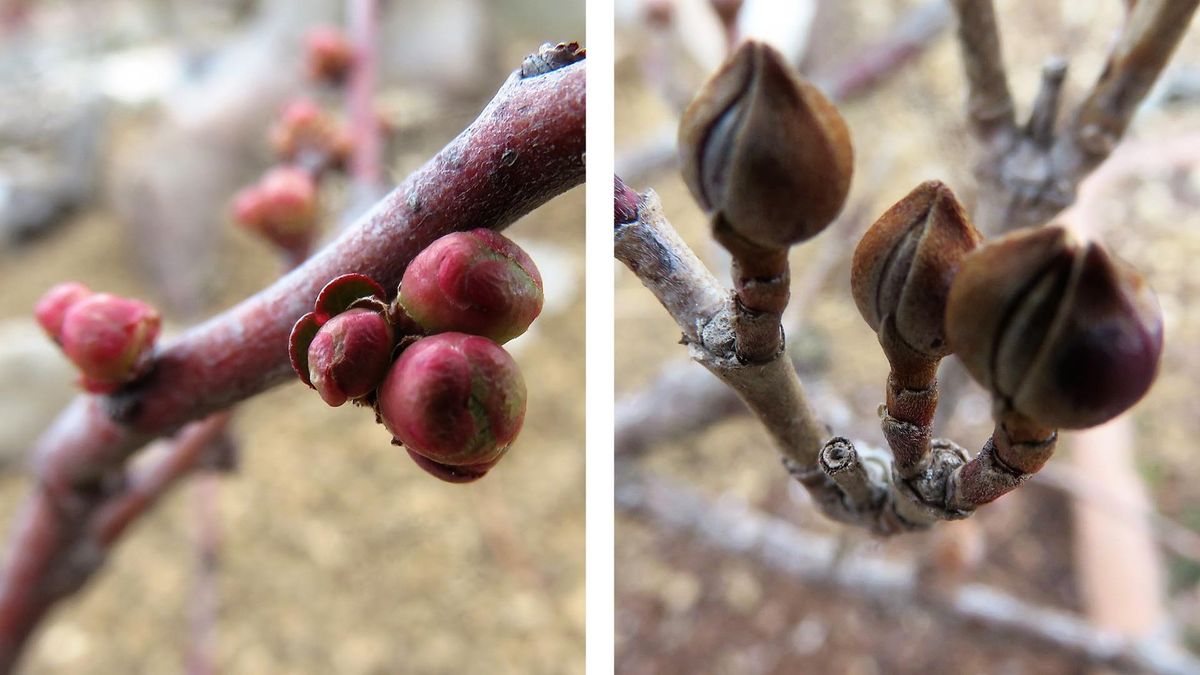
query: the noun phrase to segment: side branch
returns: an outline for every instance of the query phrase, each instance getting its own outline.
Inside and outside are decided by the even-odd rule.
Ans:
[[[973,131],[982,143],[989,146],[1006,147],[1011,141],[1016,129],[1014,106],[1002,57],[1000,39],[992,0],[952,0],[958,20],[957,30],[968,86],[968,116]]]

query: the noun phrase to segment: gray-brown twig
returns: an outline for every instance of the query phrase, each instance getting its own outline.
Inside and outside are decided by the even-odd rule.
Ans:
[[[959,37],[968,87],[968,115],[973,133],[983,149],[975,170],[981,187],[973,221],[980,230],[989,234],[1044,224],[1074,201],[1079,183],[1112,153],[1124,134],[1136,110],[1182,40],[1200,0],[1146,0],[1136,3],[1098,78],[1082,102],[1058,126],[1060,95],[1066,72],[1066,61],[1054,57],[1044,67],[1041,89],[1026,124],[1018,128],[1000,51],[1000,41],[991,0],[954,0],[959,23]]]
[[[1200,660],[1170,644],[1149,640],[1135,642],[1097,628],[1081,618],[1056,609],[1034,605],[987,586],[972,583],[928,593],[920,587],[917,567],[863,552],[851,557],[841,556],[836,540],[802,531],[781,519],[766,515],[729,496],[714,501],[665,479],[650,477],[625,463],[619,465],[616,500],[619,509],[676,533],[693,536],[724,553],[746,557],[795,578],[800,583],[824,586],[833,585],[864,598],[890,603],[913,602],[956,623],[974,623],[1005,634],[1056,648],[1092,663],[1129,671],[1181,675],[1200,672]]]

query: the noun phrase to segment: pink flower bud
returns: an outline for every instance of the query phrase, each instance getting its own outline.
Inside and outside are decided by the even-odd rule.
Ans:
[[[526,400],[526,389],[517,365],[505,350],[486,338],[458,333],[443,333],[419,340],[406,350],[392,367],[378,391],[378,411],[384,426],[413,454],[421,466],[443,480],[465,482],[479,478],[504,454],[517,435],[523,422]]]
[[[386,319],[378,312],[367,309],[350,309],[331,318],[318,330],[308,348],[308,365],[311,384],[329,406],[338,407],[350,399],[358,399],[372,392],[383,379],[391,362],[393,332]]]
[[[405,271],[399,293],[399,301],[406,313],[429,332],[459,331],[486,337],[499,343],[503,343],[525,332],[541,310],[543,302],[542,280],[532,260],[519,246],[499,233],[486,229],[452,233],[439,239],[417,256]]]
[[[310,79],[336,84],[343,82],[354,63],[354,48],[342,30],[331,26],[320,26],[310,30],[305,38],[308,72]]]
[[[73,305],[92,294],[91,290],[81,283],[75,282],[65,282],[54,286],[44,294],[35,306],[35,318],[49,336],[56,342],[61,343],[61,336],[63,321],[67,312]]]
[[[325,169],[338,169],[344,167],[352,151],[353,141],[347,129],[335,118],[322,110],[310,100],[300,99],[293,102],[286,107],[279,121],[271,131],[271,142],[278,156],[285,161],[299,163],[318,172]]]
[[[278,167],[269,171],[258,184],[245,189],[236,196],[234,207],[235,218],[242,224],[285,250],[306,249],[315,236],[319,217],[316,182],[308,172],[294,167]]]
[[[145,303],[104,293],[95,293],[75,303],[67,310],[62,322],[61,343],[65,354],[82,372],[81,382],[85,389],[94,393],[109,393],[142,375],[149,369],[154,345],[159,333],[161,320],[157,311]]]

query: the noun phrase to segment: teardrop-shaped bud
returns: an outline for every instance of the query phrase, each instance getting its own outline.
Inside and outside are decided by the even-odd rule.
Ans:
[[[92,393],[109,393],[145,373],[149,368],[155,342],[159,333],[161,321],[158,311],[145,303],[104,293],[94,293],[74,303],[64,315],[60,334],[63,351],[81,372],[81,385]]]
[[[542,279],[532,260],[524,250],[503,235],[487,228],[445,235],[418,254],[406,269],[399,291],[399,301],[406,313],[424,329],[433,333],[455,331],[484,336],[498,343],[503,343],[525,332],[542,309],[543,299]]]
[[[441,479],[462,482],[480,477],[504,454],[517,435],[524,419],[526,392],[524,381],[516,364],[504,349],[486,338],[458,333],[443,333],[421,339],[406,349],[392,367],[378,391],[377,409],[384,426],[412,453],[420,457],[419,464]]]
[[[305,250],[315,237],[319,219],[317,186],[312,176],[306,171],[294,167],[284,166],[274,168],[267,172],[257,184],[244,189],[235,197],[234,214],[238,223],[285,250]]]
[[[56,285],[50,289],[40,298],[35,307],[35,317],[48,336],[56,342],[61,344],[62,325],[67,311],[75,304],[81,300],[92,295],[92,291],[86,286],[77,282],[65,282]]]
[[[928,181],[921,184],[889,209],[867,230],[854,252],[851,271],[852,293],[860,313],[873,330],[880,332],[886,317],[892,316],[897,336],[912,350],[933,359],[944,357],[950,352],[943,321],[951,285],[964,257],[978,246],[983,239],[969,221],[961,205],[948,187],[939,181]]]
[[[986,244],[966,259],[952,286],[947,316],[948,337],[970,373],[996,396],[1001,404],[1035,421],[1052,427],[1076,429],[1098,425],[1124,412],[1144,396],[1156,376],[1162,349],[1162,314],[1154,294],[1135,270],[1112,257],[1099,243],[1079,241],[1062,227],[1052,226],[1015,233]]]
[[[713,217],[714,235],[728,247],[730,239],[740,239],[762,248],[780,249],[814,237],[833,221],[845,202],[852,175],[853,154],[848,128],[836,108],[812,85],[803,79],[776,50],[761,42],[747,40],[707,82],[685,112],[680,125],[679,144],[683,176],[693,195]]]
[[[331,318],[320,327],[309,345],[307,363],[310,384],[328,405],[336,407],[351,399],[359,399],[374,391],[383,380],[391,363],[393,344],[393,331],[387,320],[380,312],[367,309],[350,309]]]

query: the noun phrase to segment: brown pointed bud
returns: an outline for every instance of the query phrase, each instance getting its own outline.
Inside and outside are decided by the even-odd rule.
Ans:
[[[867,230],[854,252],[851,271],[852,293],[860,313],[873,330],[879,332],[888,316],[892,317],[896,334],[909,348],[931,359],[940,359],[950,352],[944,329],[944,318],[951,284],[964,257],[977,247],[982,238],[968,220],[962,207],[948,187],[939,181],[928,181],[921,184],[889,209]]]
[[[1138,273],[1096,243],[1079,241],[1061,226],[1020,231],[986,244],[967,258],[953,284],[947,314],[947,335],[970,373],[1006,407],[1046,426],[1075,429],[1098,425],[1124,412],[1147,392],[1157,373],[1163,342],[1162,314],[1155,296]]]
[[[784,248],[815,236],[832,222],[844,205],[852,174],[853,154],[848,128],[838,111],[813,85],[802,79],[776,50],[760,42],[746,41],[706,84],[684,113],[680,128],[679,139],[683,177],[698,202],[713,214],[714,234],[724,243],[733,237],[767,249]]]

